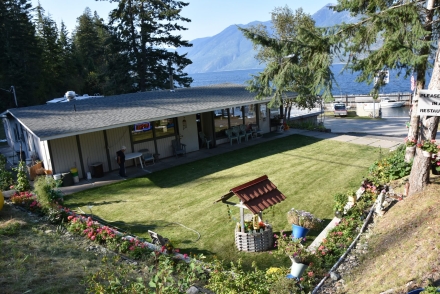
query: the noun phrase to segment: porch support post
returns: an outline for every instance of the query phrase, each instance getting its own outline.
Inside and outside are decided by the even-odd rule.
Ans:
[[[240,201],[240,220],[241,228],[241,232],[244,232],[244,208],[243,208],[244,206],[243,201]]]

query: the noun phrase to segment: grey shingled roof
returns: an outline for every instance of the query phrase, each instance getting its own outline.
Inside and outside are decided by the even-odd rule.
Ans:
[[[256,103],[268,102],[269,100],[259,101],[255,100],[255,93],[250,93],[243,85],[229,84],[222,84],[210,86],[177,89],[173,92],[169,91],[156,91],[136,93],[81,100],[62,103],[58,103],[11,109],[7,110],[31,132],[42,140],[47,140],[120,127],[142,122],[174,117],[178,117],[198,113]]]

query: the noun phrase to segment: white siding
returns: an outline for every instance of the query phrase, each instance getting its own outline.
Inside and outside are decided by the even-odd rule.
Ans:
[[[128,125],[127,127],[123,127],[112,129],[106,130],[107,136],[109,153],[111,161],[111,166],[110,170],[115,170],[119,168],[116,159],[116,152],[120,150],[122,145],[127,147],[126,153],[134,152],[134,150],[131,150],[130,135],[130,131]],[[126,166],[133,165],[133,161],[131,160],[126,162]]]
[[[93,132],[94,133],[83,134],[79,136],[80,140],[81,150],[84,167],[87,172],[92,172],[91,165],[95,163],[102,163],[103,167],[103,171],[105,172],[109,171],[107,156],[103,131]]]
[[[179,129],[179,133],[181,136],[181,140],[180,138],[181,143],[187,144],[186,145],[186,150],[187,152],[191,152],[199,150],[198,133],[197,128],[196,115],[194,114],[195,115],[186,116],[185,119],[187,123],[187,128],[183,129],[183,117],[179,117],[178,120]],[[170,142],[170,147],[171,145],[171,140]],[[208,123],[212,124],[212,122]],[[173,155],[172,152],[171,155]]]
[[[84,171],[82,171],[81,166],[77,144],[75,135],[73,136],[64,138],[51,140],[50,143],[53,160],[53,173],[62,173],[69,172],[71,168],[77,167],[78,171],[78,176],[81,178],[85,177]]]
[[[158,139],[157,142],[158,153],[160,154],[160,158],[164,158],[168,157],[173,156],[173,152],[172,148],[171,141],[175,139],[174,135],[170,137],[167,137]]]
[[[134,152],[139,152],[139,151],[147,148],[149,153],[156,153],[154,145],[154,141],[146,141],[148,142],[135,143],[134,146]]]
[[[39,158],[43,163],[44,168],[46,169],[53,170],[53,168],[51,162],[50,153],[49,155],[48,141],[39,141],[39,143],[40,144],[36,145],[37,149],[37,153]]]

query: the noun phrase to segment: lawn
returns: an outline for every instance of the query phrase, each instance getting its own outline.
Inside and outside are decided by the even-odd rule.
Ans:
[[[223,203],[213,203],[232,188],[266,174],[269,178],[288,199],[263,213],[263,219],[273,225],[274,231],[291,230],[286,218],[287,211],[293,207],[309,211],[328,222],[333,218],[333,195],[337,192],[344,192],[351,189],[357,190],[371,163],[380,157],[380,149],[366,146],[319,139],[298,135],[293,135],[194,162],[136,178],[66,196],[65,205],[75,210],[91,213],[108,223],[132,234],[149,239],[147,230],[153,230],[169,239],[184,253],[198,254],[202,253],[209,258],[216,257],[227,262],[237,261],[240,257],[247,268],[255,260],[261,269],[279,263],[267,253],[245,253],[236,251],[234,241],[234,229],[239,217],[239,208],[231,207],[231,220],[228,214],[228,207]],[[320,232],[310,232],[308,236],[312,239]],[[238,200],[235,196],[230,200]]]

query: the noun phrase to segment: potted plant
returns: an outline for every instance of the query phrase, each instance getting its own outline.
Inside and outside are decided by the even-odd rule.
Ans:
[[[276,240],[275,242],[275,246],[277,249],[274,253],[275,256],[281,256],[285,255],[289,257],[292,261],[291,272],[290,274],[292,278],[299,278],[302,274],[312,262],[314,262],[316,257],[314,253],[307,250],[307,248],[302,244],[303,238],[296,238],[292,239],[281,231],[281,236],[275,235]]]
[[[298,210],[294,208],[288,211],[287,216],[288,221],[292,226],[292,234],[293,238],[304,238],[307,234],[310,229],[315,229],[319,228],[322,224],[322,220],[316,217],[309,212],[302,210]]]
[[[434,155],[431,162],[432,173],[435,175],[440,175],[440,157],[439,157],[436,155]]]
[[[417,145],[417,141],[414,139],[409,139],[407,136],[405,139],[405,143],[406,147],[415,147]]]
[[[348,202],[352,203],[350,204],[355,204],[357,200],[357,196],[355,191],[354,191],[351,190],[347,192],[348,200]]]
[[[439,149],[437,145],[435,140],[425,140],[420,143],[417,144],[417,148],[418,146],[422,151],[423,155],[426,157],[431,157],[431,154],[436,153],[437,153]]]
[[[341,218],[344,213],[344,210],[346,205],[348,201],[348,196],[343,193],[336,193],[334,196],[334,204],[333,209],[336,217]]]

